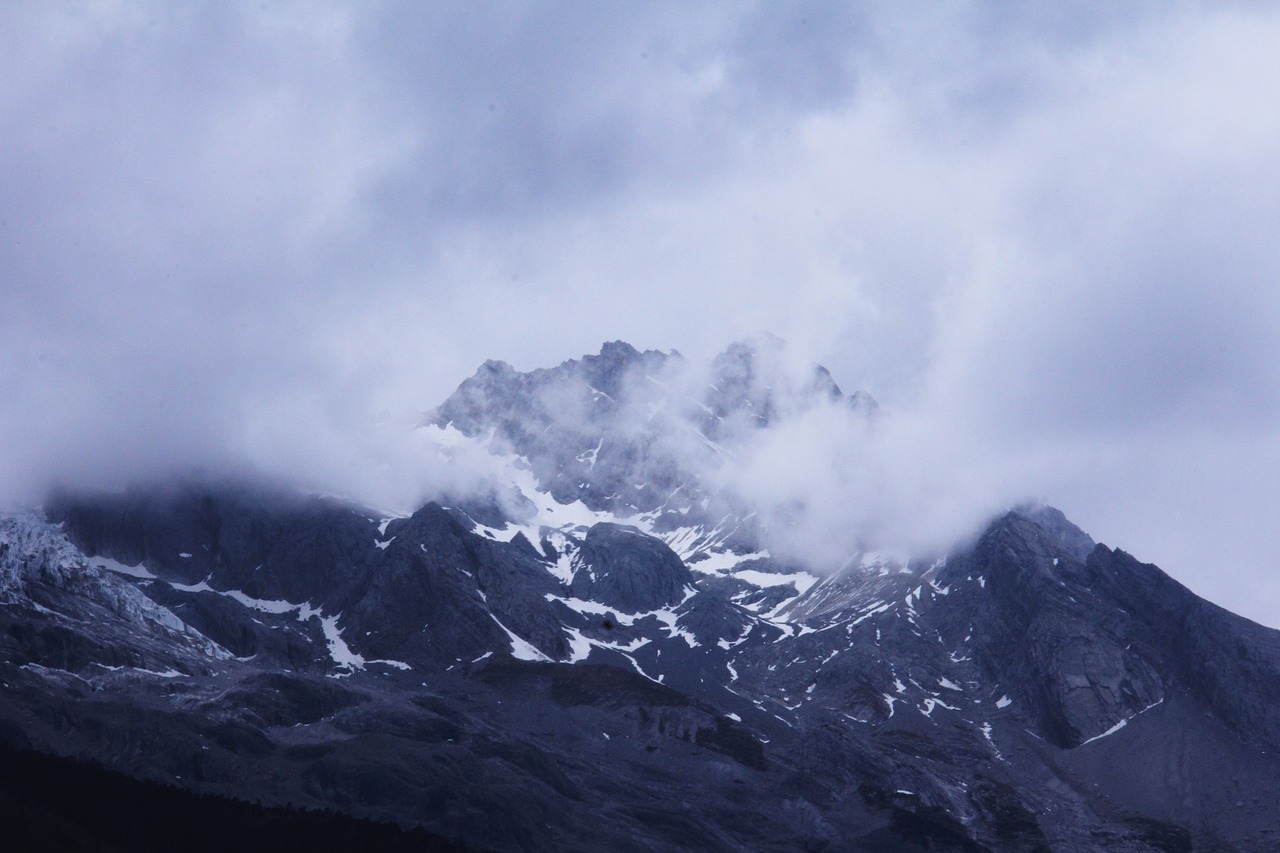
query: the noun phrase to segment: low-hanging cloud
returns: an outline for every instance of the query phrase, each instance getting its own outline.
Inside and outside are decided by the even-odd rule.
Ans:
[[[830,494],[841,494],[840,467],[877,472],[839,501],[810,500],[840,526],[841,502],[879,508],[858,522],[887,530],[962,527],[971,507],[1002,506],[1032,494],[1058,504],[1095,537],[1162,564],[1200,593],[1270,623],[1280,599],[1266,509],[1280,501],[1279,290],[1276,42],[1280,17],[1266,4],[1064,4],[1020,10],[976,0],[923,11],[879,3],[597,7],[586,4],[403,7],[392,4],[8,4],[0,14],[0,400],[0,497],[35,499],[50,480],[110,485],[184,468],[240,463],[338,492],[411,501],[417,478],[442,477],[404,435],[486,357],[527,369],[556,363],[616,338],[704,357],[744,333],[768,327],[829,368],[843,387],[868,389],[893,415],[889,434],[867,440],[876,458],[827,464],[816,446],[780,466],[787,439],[762,448],[742,477],[805,498],[803,469]],[[793,429],[839,434],[816,413]]]
[[[720,472],[721,480],[765,521],[767,544],[774,553],[802,561],[809,569],[825,573],[840,568],[859,552],[888,552],[908,558],[936,557],[975,535],[1008,498],[999,479],[956,457],[940,458],[934,443],[939,437],[914,431],[911,425],[884,412],[871,421],[845,406],[825,404],[763,430],[741,446],[734,460]]]

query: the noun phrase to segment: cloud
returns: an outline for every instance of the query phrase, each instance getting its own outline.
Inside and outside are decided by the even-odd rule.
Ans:
[[[0,11],[0,123],[8,140],[0,177],[0,491],[8,499],[38,494],[49,478],[109,484],[189,465],[249,464],[360,491],[371,470],[396,471],[397,436],[487,357],[526,369],[557,363],[615,339],[702,356],[755,329],[770,328],[831,369],[842,387],[869,389],[902,423],[905,473],[951,472],[944,482],[972,482],[973,506],[1036,494],[1058,504],[1095,536],[1163,564],[1199,592],[1273,623],[1280,582],[1263,534],[1277,497],[1273,447],[1280,431],[1276,224],[1280,224],[1275,49],[1280,19],[1266,4],[1070,4],[1022,9],[975,1],[921,11],[890,4],[503,4],[102,4],[62,7],[16,2]]]

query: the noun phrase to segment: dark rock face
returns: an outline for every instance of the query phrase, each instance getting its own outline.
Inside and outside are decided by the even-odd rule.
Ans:
[[[947,568],[946,577],[957,580],[960,573],[982,572],[990,589],[980,627],[975,625],[973,650],[985,660],[1001,682],[1016,685],[1026,706],[1035,710],[1040,727],[1054,744],[1069,748],[1105,731],[1118,719],[1129,717],[1162,700],[1166,692],[1159,674],[1163,661],[1144,660],[1141,643],[1134,649],[1135,623],[1081,584],[1087,569],[1070,554],[1078,552],[1075,537],[1063,537],[1057,518],[1049,529],[1020,514],[1010,514],[993,526],[970,555]],[[1064,595],[1069,580],[1072,591]]]
[[[1124,552],[1100,546],[1089,556],[1087,582],[1113,599],[1147,629],[1143,633],[1147,649],[1163,651],[1166,664],[1199,700],[1212,707],[1223,720],[1246,736],[1264,738],[1271,749],[1280,749],[1276,734],[1280,734],[1280,633],[1257,625],[1198,598],[1154,566],[1141,563]]]
[[[570,590],[578,598],[597,601],[630,613],[649,611],[672,605],[682,600],[693,580],[689,570],[674,552],[664,543],[632,527],[609,523],[595,524],[588,532],[579,551],[581,568],[574,577]]]
[[[272,804],[292,804],[412,825],[487,850],[1274,850],[1280,811],[1280,635],[1205,603],[1154,567],[1094,542],[1053,508],[1026,506],[993,521],[971,546],[925,565],[862,554],[844,572],[821,578],[761,550],[760,534],[678,465],[663,473],[666,430],[706,443],[772,422],[817,399],[870,411],[818,371],[810,388],[779,385],[759,342],[726,352],[705,397],[663,382],[674,357],[611,343],[598,355],[527,375],[490,362],[436,413],[467,435],[493,435],[521,454],[545,490],[598,511],[543,510],[516,489],[426,505],[408,517],[385,519],[363,508],[246,486],[187,484],[108,495],[62,495],[39,513],[0,518],[0,744],[92,759],[135,777]],[[653,417],[639,434],[619,409],[639,403]],[[645,496],[654,483],[672,484],[669,494]]]
[[[341,504],[233,484],[217,486],[170,484],[153,490],[135,489],[120,495],[102,495],[90,501],[66,495],[52,499],[46,507],[51,520],[65,524],[76,545],[90,556],[106,556],[128,565],[140,565],[170,581],[195,585],[205,580],[221,588],[241,589],[256,598],[301,601],[322,587],[337,605],[366,586],[371,559],[368,543],[376,534],[374,522],[356,509]]]

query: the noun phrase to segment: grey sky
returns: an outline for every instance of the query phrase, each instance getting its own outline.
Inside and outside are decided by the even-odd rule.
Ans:
[[[1280,568],[1271,543],[1280,496],[1280,110],[1280,12],[1270,5],[1177,3],[721,4],[14,3],[0,7],[0,490],[9,499],[35,495],[51,478],[106,485],[183,466],[247,463],[341,488],[376,492],[379,477],[403,471],[404,428],[490,356],[529,370],[595,350],[608,338],[700,356],[756,329],[771,328],[828,366],[845,389],[867,388],[903,425],[887,480],[924,479],[903,494],[947,494],[980,507],[1037,495],[1059,506],[1096,538],[1162,565],[1199,593],[1262,622],[1280,626]],[[904,499],[904,516],[935,512]]]

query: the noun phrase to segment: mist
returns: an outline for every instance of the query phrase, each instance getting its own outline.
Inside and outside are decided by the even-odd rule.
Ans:
[[[488,357],[525,369],[558,364],[617,338],[706,360],[729,341],[768,328],[829,369],[842,388],[868,390],[890,415],[870,438],[811,413],[743,454],[737,486],[811,508],[812,538],[845,544],[849,527],[922,548],[1030,495],[1058,506],[1095,538],[1160,565],[1201,595],[1267,624],[1280,624],[1280,578],[1270,539],[1280,492],[1280,247],[1280,114],[1280,15],[1266,4],[1069,4],[1023,10],[977,0],[924,11],[877,3],[609,7],[572,3],[406,7],[393,4],[7,4],[0,14],[0,394],[0,501],[37,501],[52,482],[109,487],[192,469],[246,468],[389,508],[406,505],[488,463],[444,464],[413,427]]]

